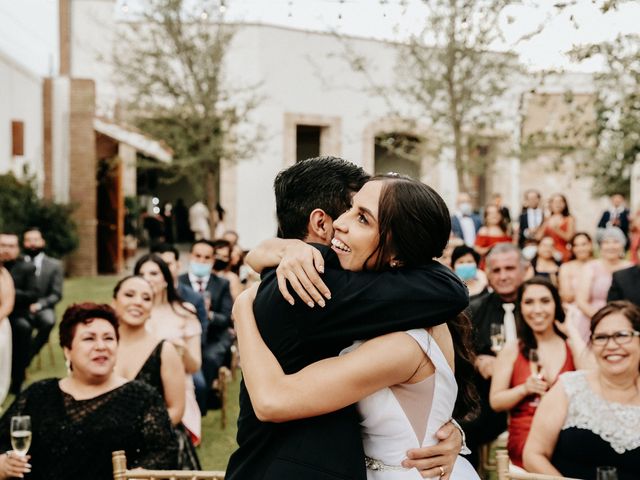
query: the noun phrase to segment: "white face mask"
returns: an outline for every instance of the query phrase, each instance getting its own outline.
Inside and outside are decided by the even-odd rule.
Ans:
[[[467,202],[461,202],[459,206],[460,212],[464,215],[471,215],[472,213],[472,207],[471,203]]]

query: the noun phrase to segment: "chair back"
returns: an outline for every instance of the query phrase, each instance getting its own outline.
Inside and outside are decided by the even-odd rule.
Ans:
[[[529,473],[509,472],[509,461],[508,452],[505,450],[501,450],[496,453],[497,462],[498,480],[580,480],[567,477],[543,474]]]
[[[141,469],[127,470],[126,456],[124,451],[116,451],[112,453],[113,475],[114,480],[149,480],[153,479],[172,480],[224,480],[225,472],[219,471],[167,470],[151,470]]]

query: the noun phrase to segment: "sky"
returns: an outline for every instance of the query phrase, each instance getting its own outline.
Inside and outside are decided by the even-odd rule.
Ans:
[[[605,0],[575,0],[575,5],[569,6],[560,15],[554,15],[554,4],[573,2],[549,0],[524,0],[525,6],[513,7],[507,14],[513,18],[512,24],[505,21],[506,44],[496,45],[497,49],[512,49],[518,53],[522,62],[534,70],[563,68],[578,71],[594,71],[601,67],[596,60],[580,65],[570,63],[565,52],[575,45],[611,39],[621,33],[639,33],[640,1],[636,0],[622,5],[618,11],[611,11],[604,16],[597,7]],[[329,30],[359,36],[398,40],[408,33],[418,31],[426,13],[422,0],[223,0],[226,7],[225,14],[228,19],[273,24],[312,30]],[[57,14],[57,0],[0,0],[0,50],[41,76],[54,73],[58,63]],[[114,12],[121,18],[132,17],[141,0],[114,0]],[[546,23],[543,32],[530,40],[513,45],[516,39],[526,32],[533,30],[541,22]],[[220,0],[187,0],[196,5],[206,2],[219,5]]]

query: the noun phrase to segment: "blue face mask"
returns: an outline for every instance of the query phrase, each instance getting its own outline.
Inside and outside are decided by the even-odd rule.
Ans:
[[[477,273],[477,265],[470,263],[466,263],[464,264],[460,264],[455,267],[455,273],[464,281],[470,280],[475,278]]]
[[[192,274],[198,277],[205,277],[211,274],[212,264],[206,263],[190,262],[190,270]]]

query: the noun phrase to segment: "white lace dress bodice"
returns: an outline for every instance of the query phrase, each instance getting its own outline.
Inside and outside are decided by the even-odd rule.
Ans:
[[[415,469],[406,469],[401,467],[401,463],[406,457],[406,453],[409,449],[435,445],[438,441],[435,436],[439,428],[450,420],[456,399],[458,388],[453,372],[435,340],[424,329],[416,329],[405,332],[418,343],[435,367],[434,375],[418,383],[384,388],[357,402],[361,419],[364,453],[368,457],[367,480],[421,480],[423,476]],[[457,458],[450,480],[474,480],[479,478],[472,466],[462,457]],[[357,342],[340,353],[346,353],[358,347],[363,342]]]
[[[620,454],[640,448],[640,435],[638,431],[640,424],[640,406],[609,402],[591,390],[587,380],[585,371],[575,371],[562,374],[561,381],[569,400],[567,415],[562,430],[574,427],[590,431],[597,435],[610,444],[614,451]]]

